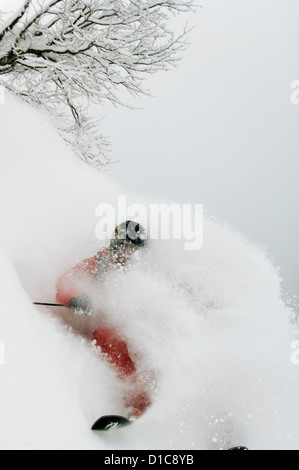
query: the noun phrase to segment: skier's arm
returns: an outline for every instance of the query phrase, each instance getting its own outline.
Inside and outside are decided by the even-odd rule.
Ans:
[[[83,261],[74,267],[68,272],[59,278],[56,286],[57,290],[56,296],[57,302],[69,305],[73,309],[74,313],[88,315],[92,314],[92,304],[84,287],[86,287],[86,280],[92,279],[97,268],[97,258],[95,257]]]

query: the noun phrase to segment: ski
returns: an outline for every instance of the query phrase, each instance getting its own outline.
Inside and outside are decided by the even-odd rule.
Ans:
[[[129,425],[133,423],[134,421],[135,420],[130,420],[122,416],[118,415],[104,415],[106,416],[102,416],[97,420],[95,422],[92,426],[91,429],[95,431],[104,431],[115,430]],[[248,448],[247,448],[243,446],[237,446],[228,449],[226,450],[233,451],[248,451]]]
[[[238,447],[234,447],[227,450],[231,451],[248,451],[249,449],[245,447],[241,446],[236,446]]]
[[[122,416],[116,415],[105,415],[107,416],[102,416],[93,424],[91,428],[92,430],[101,431],[105,431],[117,429],[128,425],[134,422],[132,421],[134,420],[130,420]]]

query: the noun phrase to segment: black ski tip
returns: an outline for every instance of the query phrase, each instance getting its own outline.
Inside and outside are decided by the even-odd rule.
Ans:
[[[236,446],[238,447],[233,447],[227,450],[234,451],[248,451],[249,449],[245,447],[241,446]]]
[[[116,415],[105,415],[107,416],[102,416],[93,424],[91,428],[92,430],[96,430],[107,431],[111,429],[115,429],[126,426],[132,423],[132,421],[131,421],[126,418],[122,416]]]

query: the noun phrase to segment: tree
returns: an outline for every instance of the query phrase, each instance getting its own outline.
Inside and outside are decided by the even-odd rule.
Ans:
[[[53,115],[59,131],[82,159],[97,166],[106,164],[109,154],[106,139],[98,133],[98,125],[88,114],[88,103],[102,104],[107,100],[115,105],[122,104],[119,91],[124,87],[130,94],[139,95],[145,92],[141,82],[147,74],[167,69],[178,60],[178,52],[185,47],[186,27],[180,35],[175,35],[169,27],[170,16],[192,10],[193,0],[23,0],[22,6],[11,16],[0,15],[0,84],[19,97],[36,106],[41,106]]]

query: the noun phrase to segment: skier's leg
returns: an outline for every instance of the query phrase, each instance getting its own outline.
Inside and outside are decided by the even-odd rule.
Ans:
[[[129,391],[125,399],[126,406],[133,408],[132,415],[137,416],[142,414],[151,403],[150,399],[143,386],[138,379],[136,372],[136,367],[129,354],[127,345],[123,339],[118,335],[114,328],[107,326],[101,326],[96,329],[93,334],[93,338],[107,359],[116,369],[120,378],[125,381],[130,381]]]
[[[113,364],[121,378],[125,378],[130,376],[136,372],[135,365],[130,357],[126,343],[121,338],[112,327],[106,326],[101,326],[95,330],[92,338],[96,341],[96,345],[100,347],[102,352],[110,363]]]

